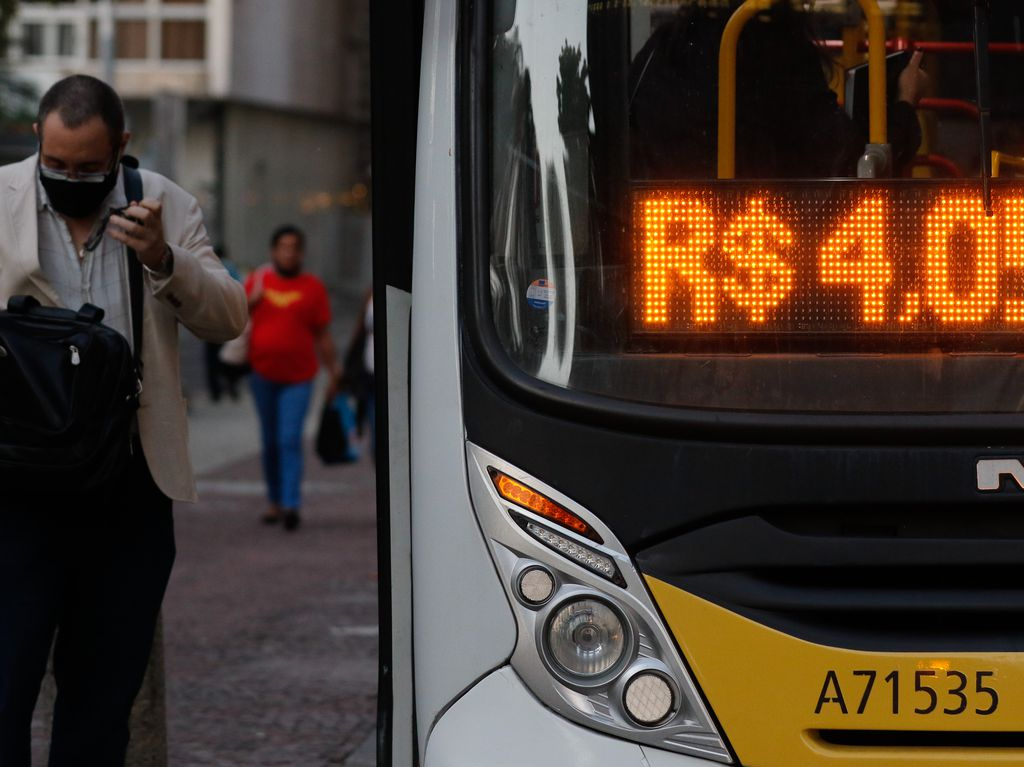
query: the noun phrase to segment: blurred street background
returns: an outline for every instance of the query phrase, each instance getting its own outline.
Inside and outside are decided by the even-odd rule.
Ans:
[[[31,125],[40,95],[58,79],[78,71],[106,79],[123,97],[133,138],[128,149],[145,167],[168,175],[200,200],[211,239],[244,274],[268,261],[270,232],[291,222],[307,232],[306,269],[325,281],[332,298],[334,340],[343,354],[371,281],[369,20],[366,0],[0,0],[0,164],[19,160],[37,151]],[[175,504],[177,559],[165,602],[162,622],[164,686],[146,686],[158,709],[166,703],[166,746],[156,727],[146,734],[154,743],[129,758],[131,767],[213,765],[373,765],[377,635],[376,555],[373,465],[365,451],[357,464],[324,468],[308,445],[303,524],[294,534],[258,522],[265,508],[256,415],[244,381],[239,399],[212,400],[205,384],[203,345],[185,332],[181,340],[184,393],[189,402],[191,441],[201,500],[197,505]],[[45,764],[48,697],[44,692],[35,724],[34,763]],[[323,397],[314,398],[307,430],[310,441]]]
[[[7,0],[0,1],[0,162],[17,161],[37,151],[31,125],[40,95],[58,79],[78,71],[107,80],[123,98],[132,135],[129,151],[140,159],[142,166],[168,175],[199,199],[211,238],[245,272],[266,261],[270,232],[281,223],[294,223],[308,233],[306,266],[342,297],[360,297],[370,285],[370,138],[369,11],[365,0]]]
[[[325,468],[308,448],[302,527],[294,533],[258,523],[265,499],[255,446],[257,421],[247,393],[237,402],[213,403],[200,394],[193,399],[191,423],[194,459],[200,472],[200,504],[176,504],[177,559],[164,607],[164,623],[169,765],[373,765],[373,739],[377,675],[377,598],[373,464],[363,442],[357,464]]]

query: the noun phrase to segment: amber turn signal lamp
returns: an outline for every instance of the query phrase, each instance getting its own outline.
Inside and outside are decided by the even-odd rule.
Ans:
[[[558,504],[524,484],[493,468],[489,468],[488,471],[497,491],[501,497],[526,509],[546,519],[598,543],[603,543],[602,539],[590,525]]]

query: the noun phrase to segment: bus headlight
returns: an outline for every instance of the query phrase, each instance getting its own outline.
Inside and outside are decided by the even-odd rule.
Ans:
[[[599,517],[559,491],[476,445],[468,444],[467,454],[474,507],[517,622],[518,633],[510,664],[527,688],[553,712],[586,727],[657,749],[728,764],[734,761],[629,552]]]
[[[587,680],[599,677],[615,667],[624,656],[628,643],[627,630],[622,619],[610,606],[596,599],[584,598],[569,601],[557,608],[550,619],[546,633],[547,650],[556,666],[566,674]]]
[[[672,687],[665,677],[659,673],[644,671],[634,676],[625,684],[623,700],[625,710],[634,721],[643,726],[655,726],[663,722],[672,714],[675,704],[675,698]]]

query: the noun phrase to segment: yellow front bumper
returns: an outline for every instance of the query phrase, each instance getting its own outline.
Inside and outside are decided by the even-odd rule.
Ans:
[[[959,653],[955,654],[864,652],[814,644],[767,627],[649,576],[648,585],[724,732],[744,767],[851,767],[891,765],[902,767],[969,767],[992,764],[1024,765],[1024,722],[1024,653]],[[935,739],[935,733],[1006,733],[1000,736],[959,738],[947,735],[948,742]],[[897,733],[899,746],[884,734]]]

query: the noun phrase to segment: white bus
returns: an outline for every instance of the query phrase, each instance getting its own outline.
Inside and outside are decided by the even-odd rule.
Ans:
[[[714,762],[752,767],[1024,765],[1024,181],[1024,5],[1017,0],[837,0],[792,4],[784,0],[397,0],[373,3],[375,297],[378,388],[381,612],[380,765],[438,767],[609,765],[692,767]]]

